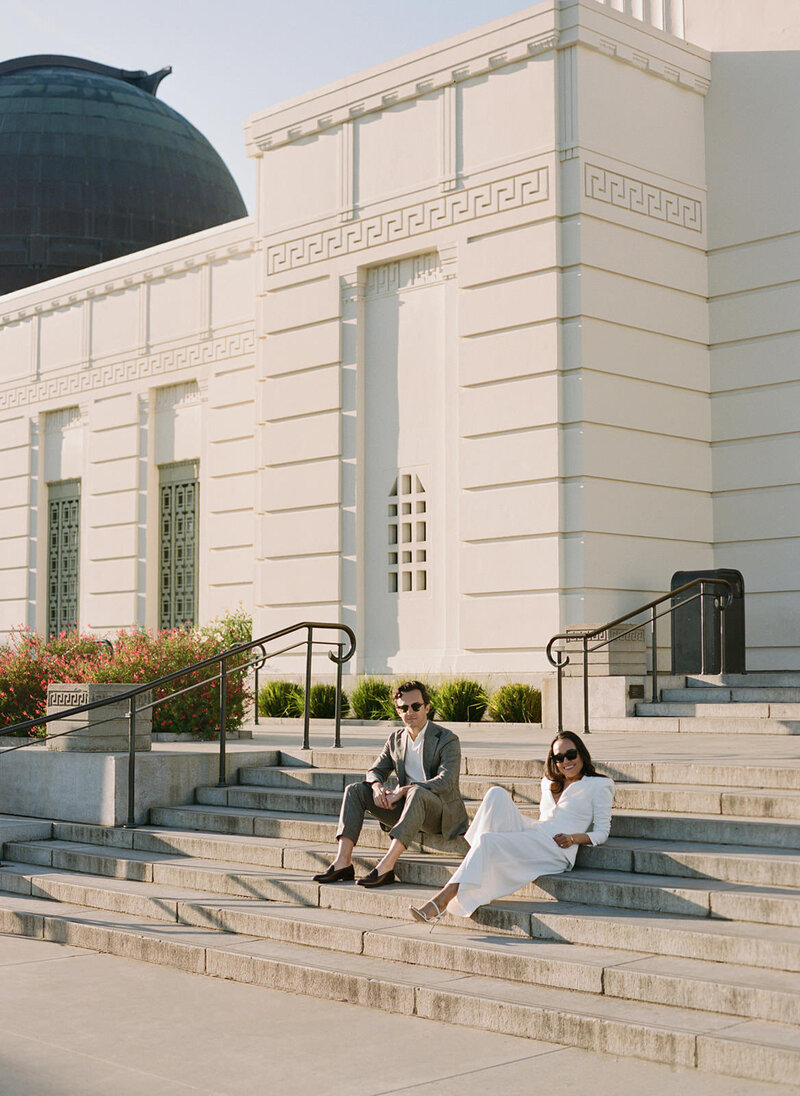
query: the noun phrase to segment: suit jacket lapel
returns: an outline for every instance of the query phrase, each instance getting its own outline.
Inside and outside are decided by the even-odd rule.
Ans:
[[[404,729],[397,732],[397,737],[395,741],[395,766],[397,774],[399,786],[404,786],[406,782],[405,763],[405,752],[407,740],[407,736]]]
[[[432,778],[434,763],[434,759],[438,743],[438,735],[434,730],[433,726],[430,722],[425,732],[423,748],[423,767],[426,779],[428,780]]]

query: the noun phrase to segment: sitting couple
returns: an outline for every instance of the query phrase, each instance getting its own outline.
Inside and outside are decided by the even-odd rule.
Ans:
[[[614,782],[597,773],[583,740],[574,732],[563,732],[552,741],[546,758],[538,822],[521,814],[506,790],[494,786],[486,794],[470,826],[459,790],[460,744],[456,735],[429,720],[430,698],[423,683],[409,680],[396,688],[393,700],[405,726],[392,733],[364,782],[349,785],[345,792],[337,833],[338,856],[326,871],[313,877],[324,884],[353,879],[352,852],[360,834],[365,812],[375,815],[392,839],[384,858],[357,884],[369,888],[395,883],[394,864],[420,831],[442,835],[448,841],[463,834],[471,848],[450,880],[428,903],[410,910],[415,919],[434,925],[445,911],[467,918],[481,905],[515,891],[540,876],[572,869],[579,845],[601,845],[609,835]],[[394,771],[399,785],[391,790],[385,782]]]

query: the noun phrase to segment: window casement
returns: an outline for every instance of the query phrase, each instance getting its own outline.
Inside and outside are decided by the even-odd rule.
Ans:
[[[80,547],[80,479],[55,482],[48,485],[48,604],[47,617],[48,635],[54,636],[77,629],[78,623]]]
[[[388,513],[388,591],[396,594],[427,591],[428,556],[427,535],[427,499],[424,487],[416,474],[400,471],[389,495]]]
[[[197,569],[198,483],[198,464],[195,460],[159,466],[159,630],[167,630],[197,623]]]

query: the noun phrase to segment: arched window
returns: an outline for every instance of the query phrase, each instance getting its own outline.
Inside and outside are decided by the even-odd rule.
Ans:
[[[424,487],[416,474],[400,471],[389,495],[388,512],[388,588],[390,593],[408,593],[425,591],[427,587],[427,499]]]

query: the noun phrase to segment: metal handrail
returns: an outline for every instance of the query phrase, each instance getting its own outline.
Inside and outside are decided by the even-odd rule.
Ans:
[[[254,667],[257,673],[268,657],[306,646],[306,685],[303,724],[303,750],[310,748],[310,699],[312,659],[314,646],[333,646],[337,651],[328,650],[328,658],[337,665],[337,696],[334,747],[340,747],[341,694],[342,666],[352,658],[356,647],[356,638],[352,629],[343,623],[301,622],[249,642],[243,643],[116,695],[24,721],[0,729],[0,736],[18,733],[124,701],[129,702],[129,746],[127,827],[135,827],[135,725],[137,713],[152,708],[177,696],[216,681],[220,683],[220,714],[219,719],[220,747],[218,787],[226,787],[226,708],[228,675]],[[143,694],[186,675],[219,664],[219,673],[138,706],[137,699]],[[305,638],[270,655],[266,653],[265,645],[303,629],[307,632]],[[77,728],[54,735],[49,735],[5,749],[0,755],[39,744],[43,741],[72,734]],[[348,640],[347,649],[341,639],[314,639],[314,630],[333,630],[345,634]],[[228,660],[254,650],[259,651],[257,657],[228,669]]]
[[[563,712],[562,685],[563,669],[570,661],[569,654],[562,649],[553,650],[554,644],[561,640],[573,641],[582,640],[584,733],[589,735],[589,691],[588,654],[622,638],[641,625],[635,625],[619,635],[607,638],[590,647],[589,642],[597,636],[646,612],[651,611],[651,698],[653,703],[657,703],[658,691],[657,643],[657,621],[660,617],[667,616],[695,600],[700,600],[700,622],[701,638],[705,633],[704,597],[708,595],[705,589],[707,585],[724,587],[724,598],[719,601],[720,627],[721,672],[726,673],[725,612],[732,602],[734,591],[732,583],[726,578],[695,578],[668,593],[592,630],[560,633],[550,638],[545,651],[548,661],[557,669],[557,692],[558,734],[563,733]],[[661,612],[656,611],[658,607],[668,601],[674,601],[675,596],[694,587],[699,587],[698,592]],[[704,646],[701,641],[701,673],[705,673],[705,655]],[[715,593],[715,598],[722,596]]]

